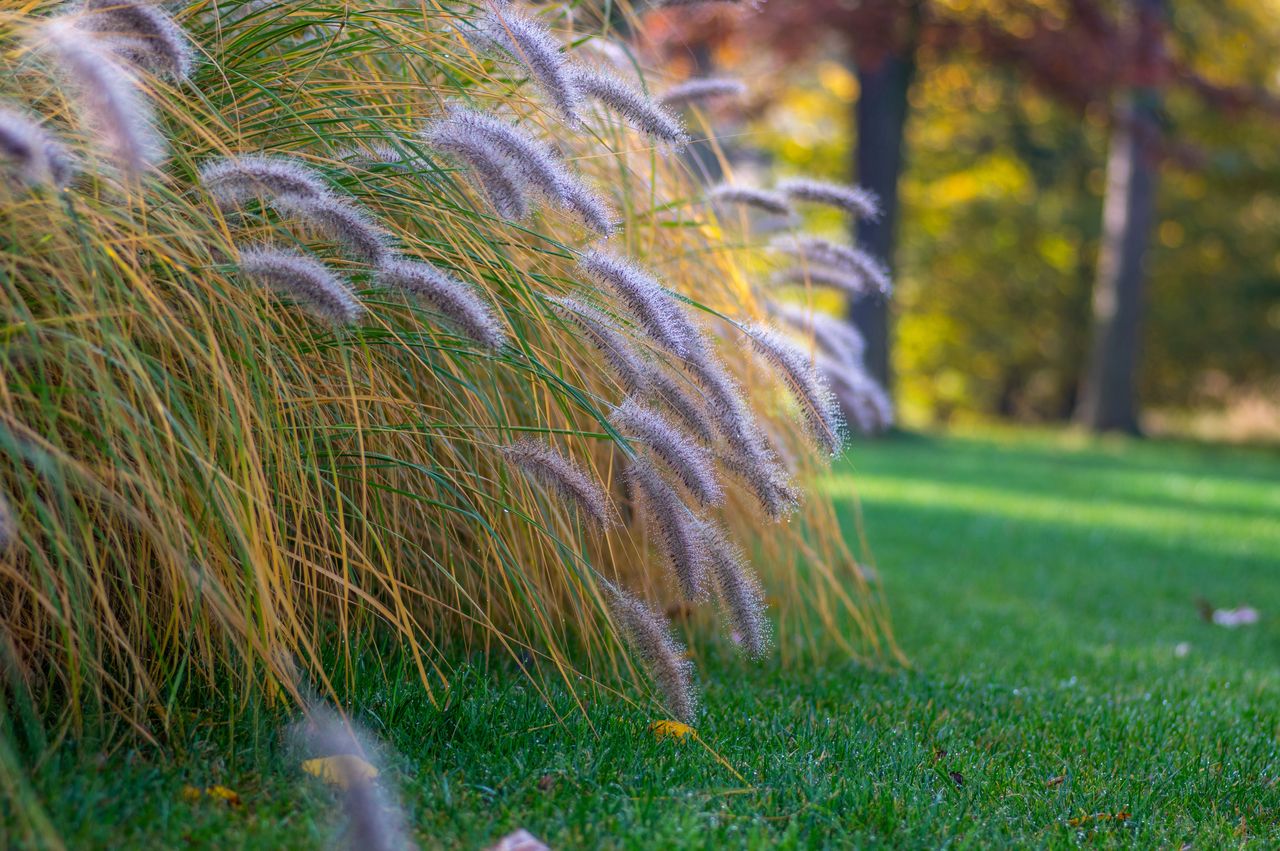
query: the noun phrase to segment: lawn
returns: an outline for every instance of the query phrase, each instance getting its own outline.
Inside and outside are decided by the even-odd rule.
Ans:
[[[851,527],[859,497],[902,645],[914,669],[872,671],[843,662],[811,671],[772,663],[752,667],[716,653],[703,667],[706,713],[698,732],[745,779],[738,779],[698,744],[656,740],[618,705],[596,706],[588,722],[563,703],[564,724],[517,678],[468,677],[441,710],[429,707],[406,678],[398,688],[366,688],[367,721],[397,752],[385,776],[398,783],[423,846],[480,847],[515,827],[526,827],[555,847],[990,846],[1277,847],[1280,836],[1280,456],[1254,451],[1082,440],[1051,433],[991,432],[971,437],[907,437],[854,448],[828,481]],[[166,758],[140,750],[89,760],[86,747],[66,746],[42,766],[35,786],[72,847],[164,847],[189,842],[217,847],[308,847],[333,837],[335,808],[329,790],[301,773],[268,724],[249,719],[229,730],[205,727]],[[1251,605],[1261,611],[1261,622],[1234,630],[1204,622],[1196,611],[1198,597],[1221,607]],[[183,800],[182,785],[223,783],[240,793],[242,805]]]

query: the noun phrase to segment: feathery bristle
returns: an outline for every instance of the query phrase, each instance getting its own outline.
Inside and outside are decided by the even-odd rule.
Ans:
[[[819,266],[798,266],[786,269],[774,275],[771,282],[774,287],[790,286],[817,287],[829,287],[851,296],[857,297],[880,291],[863,273],[852,273],[838,269],[832,269]]]
[[[774,241],[773,248],[814,265],[837,270],[861,277],[870,291],[886,295],[892,291],[892,281],[888,271],[875,257],[860,249],[841,245],[816,237],[785,237]]]
[[[579,465],[565,457],[546,444],[532,439],[524,439],[499,450],[506,459],[518,467],[527,475],[554,491],[564,500],[577,506],[583,516],[599,528],[604,529],[616,524],[616,515],[609,498],[598,481]]]
[[[851,321],[842,320],[830,315],[790,303],[773,303],[769,305],[769,312],[798,329],[813,336],[818,346],[828,355],[839,363],[853,365],[861,363],[865,352],[865,340]]]
[[[742,480],[754,496],[764,512],[771,520],[780,521],[791,515],[799,507],[803,494],[789,481],[787,476],[772,454],[757,446],[736,454],[722,456],[718,459],[722,467]]]
[[[699,340],[695,344],[685,364],[707,397],[709,410],[718,430],[734,446],[748,446],[757,442],[758,430],[754,417],[743,396],[741,389],[736,381],[727,371],[722,361]]]
[[[558,298],[551,300],[561,313],[577,325],[589,343],[601,353],[617,375],[624,390],[632,394],[644,394],[649,388],[649,371],[647,365],[636,353],[629,340],[618,329],[614,322],[600,310],[573,299],[567,298]]]
[[[566,208],[596,233],[605,237],[611,236],[621,224],[618,214],[608,206],[598,194],[581,183],[576,181],[567,187],[565,202]]]
[[[194,65],[194,52],[184,32],[168,14],[157,6],[134,0],[83,0],[81,26],[105,37],[115,52],[140,67],[153,73],[166,75],[179,80],[188,78]]]
[[[664,106],[671,107],[681,106],[722,97],[743,97],[747,91],[746,86],[739,80],[722,77],[693,78],[670,88],[660,96],[659,100]]]
[[[634,315],[649,336],[673,354],[683,357],[694,343],[696,329],[677,303],[655,278],[630,261],[595,249],[583,253],[578,260],[578,268],[596,283],[614,292]]]
[[[549,98],[556,109],[564,119],[575,125],[578,121],[577,109],[581,96],[557,39],[541,24],[508,7],[499,12],[490,11],[484,22],[482,31],[487,38],[521,64]]]
[[[151,108],[143,98],[135,76],[95,39],[80,29],[66,15],[51,19],[38,28],[37,45],[52,55],[59,70],[76,90],[74,100],[83,122],[94,130],[94,139],[100,142],[116,165],[127,174],[137,176],[163,159],[164,143],[154,128]]]
[[[361,759],[374,768],[374,776],[340,765],[335,770],[340,771],[341,781],[337,785],[340,791],[345,823],[345,846],[353,851],[406,851],[415,847],[408,833],[405,816],[393,795],[374,778],[382,776],[381,760],[370,740],[358,733],[351,724],[327,709],[311,706],[308,710],[309,720],[299,725],[299,737],[309,752],[316,758],[349,756]]]
[[[710,521],[702,521],[702,531],[708,547],[710,570],[719,599],[745,653],[753,659],[760,659],[768,652],[770,644],[770,624],[765,615],[764,593],[758,578],[738,546],[732,542],[718,525]]]
[[[714,441],[715,428],[705,408],[674,378],[658,365],[651,365],[647,373],[649,392],[641,395],[661,405],[679,418],[700,441],[709,444]]]
[[[745,329],[756,352],[776,369],[798,402],[810,432],[823,450],[832,455],[839,453],[843,443],[842,424],[833,395],[805,352],[770,328],[757,325]]]
[[[818,365],[832,388],[841,406],[860,433],[868,435],[878,434],[890,428],[894,422],[894,413],[892,401],[881,385],[857,364],[838,364],[829,359],[820,359]]]
[[[662,459],[697,500],[704,505],[714,505],[723,502],[723,491],[717,477],[713,460],[709,453],[656,411],[628,398],[612,412],[610,419],[614,426],[628,438],[640,441],[655,455]]]
[[[842,185],[804,178],[798,178],[781,181],[776,188],[791,200],[825,205],[839,209],[856,218],[871,220],[877,219],[881,213],[879,199],[875,193],[861,187]]]
[[[566,200],[567,186],[576,180],[568,172],[559,156],[547,145],[516,126],[469,108],[454,104],[447,107],[446,116],[438,125],[451,127],[456,133],[491,146],[493,158],[505,158],[514,173],[518,175],[523,183],[555,202],[562,203]]]
[[[708,199],[717,204],[729,204],[753,207],[771,215],[780,216],[790,216],[793,212],[786,198],[778,193],[760,188],[723,183],[708,191]]]
[[[60,188],[68,183],[73,173],[72,159],[64,146],[32,117],[24,112],[14,108],[0,106],[0,160],[6,160],[14,166],[17,176],[28,185],[48,184]]]
[[[370,216],[353,204],[331,196],[304,197],[297,195],[286,194],[274,197],[270,202],[271,206],[283,214],[298,218],[328,237],[344,245],[352,256],[375,266],[383,262],[391,255],[388,245],[388,234],[374,223]]]
[[[499,154],[492,146],[466,133],[464,129],[454,124],[446,122],[431,125],[422,132],[424,142],[439,150],[455,156],[467,165],[498,213],[505,218],[519,221],[529,214],[529,206],[521,180],[508,158]]]
[[[295,160],[281,156],[248,155],[216,159],[203,165],[199,171],[200,182],[210,193],[220,208],[227,210],[258,197],[276,197],[321,198],[329,196],[329,189],[324,179],[306,166]]]
[[[663,698],[667,708],[677,720],[687,724],[694,723],[697,712],[697,701],[693,681],[693,663],[686,658],[686,649],[672,637],[668,622],[649,606],[611,583],[601,580],[601,586],[611,615],[630,645],[640,658]]]
[[[240,254],[240,270],[247,277],[295,301],[316,316],[337,325],[356,323],[364,314],[364,308],[342,279],[314,258],[295,251],[265,247],[244,248]]]
[[[400,260],[384,262],[375,275],[374,283],[379,286],[403,291],[426,302],[434,310],[448,319],[467,337],[482,345],[494,350],[500,349],[506,342],[506,335],[494,311],[474,289],[428,263]]]
[[[613,74],[591,69],[579,68],[574,71],[574,79],[581,92],[613,109],[635,129],[658,141],[680,147],[688,143],[689,139],[679,119],[669,113],[656,101],[643,92],[631,86]]]
[[[700,600],[705,596],[708,555],[698,524],[699,520],[674,490],[663,479],[655,467],[645,459],[635,458],[626,466],[625,476],[633,498],[640,497],[646,509],[649,531],[656,537],[663,556],[677,580],[683,595],[689,600]]]

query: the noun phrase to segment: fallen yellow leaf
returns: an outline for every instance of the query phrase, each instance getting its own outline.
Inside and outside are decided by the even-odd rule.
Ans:
[[[183,788],[181,793],[183,800],[190,802],[198,801],[203,794],[201,789],[190,785],[185,785]]]
[[[649,728],[657,738],[674,738],[681,740],[691,737],[696,737],[696,731],[690,726],[674,720],[661,720],[650,723]]]
[[[201,788],[189,785],[185,785],[182,789],[181,794],[183,800],[194,803],[205,797],[223,801],[232,806],[238,806],[242,803],[240,796],[233,790],[224,786],[217,785]]]
[[[335,755],[335,756],[313,759],[304,761],[301,766],[305,772],[319,778],[327,783],[346,789],[356,782],[371,780],[379,775],[378,769],[360,757],[353,755]]]

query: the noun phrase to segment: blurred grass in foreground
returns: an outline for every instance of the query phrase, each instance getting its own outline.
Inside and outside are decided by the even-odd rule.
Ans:
[[[526,684],[473,669],[438,709],[393,674],[385,679],[366,658],[354,687],[367,724],[400,754],[388,778],[400,784],[422,845],[478,847],[521,825],[556,847],[944,845],[1274,847],[1280,766],[1280,588],[1273,575],[1280,562],[1280,457],[1268,453],[1167,444],[1086,442],[1054,433],[1008,432],[962,437],[911,437],[855,448],[829,482],[852,532],[855,479],[904,646],[917,667],[909,673],[878,673],[846,663],[815,670],[775,662],[751,669],[718,645],[706,661],[709,713],[698,733],[744,777],[739,780],[698,744],[655,741],[638,715],[620,702],[594,704],[583,718],[566,695],[555,696],[550,710]],[[277,719],[248,712],[232,727],[193,722],[176,760],[147,750],[95,757],[91,748],[67,749],[44,766],[35,786],[74,846],[196,844],[218,847],[304,847],[325,842],[333,831],[331,793],[302,772],[273,737]],[[1230,631],[1201,621],[1194,606],[1200,595],[1218,606],[1252,605],[1262,612],[1258,625]],[[181,800],[182,785],[224,783],[241,793],[242,807]]]

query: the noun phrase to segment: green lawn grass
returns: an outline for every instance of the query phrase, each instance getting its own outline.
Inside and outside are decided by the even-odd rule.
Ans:
[[[699,733],[746,778],[741,782],[696,744],[654,740],[619,704],[593,707],[590,724],[562,702],[563,724],[518,677],[466,677],[442,709],[431,708],[412,685],[365,687],[366,722],[396,751],[385,776],[399,786],[422,845],[479,847],[520,826],[560,848],[946,846],[1277,847],[1280,832],[1280,457],[1263,452],[1121,442],[1086,442],[1050,433],[1000,432],[965,438],[906,437],[854,448],[829,481],[851,525],[859,497],[902,645],[915,669],[874,672],[844,662],[810,670],[771,663],[752,667],[715,651],[703,666],[706,712]],[[331,792],[302,774],[271,725],[243,720],[233,729],[201,727],[172,760],[142,751],[89,760],[84,747],[66,746],[40,766],[33,784],[71,846],[308,847],[332,839],[336,814]],[[1200,596],[1219,606],[1255,605],[1261,623],[1233,631],[1201,621],[1194,603]],[[242,794],[242,807],[181,799],[182,784],[224,783]]]

